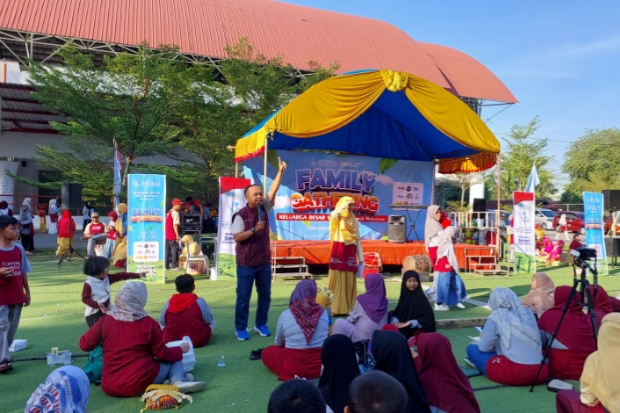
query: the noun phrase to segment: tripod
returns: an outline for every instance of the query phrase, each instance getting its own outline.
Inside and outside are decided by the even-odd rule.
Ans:
[[[73,253],[77,254],[82,260],[86,260],[80,253],[75,250],[73,245],[74,241],[75,231],[71,232],[71,224],[73,220],[70,216],[67,223],[69,234],[69,246],[67,250],[60,259],[57,265],[59,269],[62,265],[64,261],[71,262],[75,260],[72,256]]]
[[[593,268],[585,261],[578,258],[574,257],[573,269],[574,273],[574,279],[573,286],[562,312],[560,319],[545,352],[535,379],[529,391],[532,392],[544,365],[549,355],[550,351],[558,333],[565,315],[571,303],[575,296],[578,287],[580,286],[580,293],[582,298],[586,298],[586,304],[590,317],[593,330],[593,337],[596,348],[597,342],[598,330],[595,321],[596,315],[594,311],[594,298],[596,297],[598,284],[598,275],[596,269],[596,258],[594,268]],[[590,270],[593,275],[594,296],[590,293],[590,284],[586,277],[586,270]],[[581,267],[581,277],[577,278],[576,266]]]

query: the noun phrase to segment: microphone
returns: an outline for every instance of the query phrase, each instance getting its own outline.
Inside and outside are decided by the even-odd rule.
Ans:
[[[262,206],[262,202],[259,202],[257,205],[258,211],[259,221],[263,221],[263,215]]]

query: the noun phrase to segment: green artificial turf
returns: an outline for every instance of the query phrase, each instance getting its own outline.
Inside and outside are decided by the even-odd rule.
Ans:
[[[205,298],[213,311],[217,326],[211,341],[206,347],[196,350],[197,365],[193,373],[197,379],[207,381],[207,390],[193,395],[195,403],[182,407],[183,412],[265,412],[269,395],[278,384],[277,378],[258,361],[249,361],[250,351],[273,343],[273,337],[263,338],[250,331],[251,341],[239,342],[234,334],[235,279],[226,277],[214,281],[198,277],[196,281],[196,293]],[[13,354],[14,359],[45,357],[51,347],[72,351],[74,355],[83,353],[78,346],[78,339],[88,329],[83,316],[84,306],[81,301],[81,293],[84,277],[81,273],[81,260],[65,264],[57,270],[55,258],[44,255],[35,255],[31,260],[33,271],[29,275],[32,294],[32,305],[24,309],[16,338],[28,340],[28,349]],[[484,377],[473,377],[471,381],[474,388],[480,388],[476,395],[484,412],[555,412],[554,395],[539,385],[531,394],[527,388],[485,388],[497,386]],[[12,372],[0,375],[0,413],[22,412],[25,402],[36,387],[55,367],[48,366],[45,361],[16,361]],[[498,286],[511,286],[520,296],[528,292],[531,275],[514,275],[510,277],[480,277],[462,274],[471,298],[486,301],[491,290]],[[88,411],[92,413],[105,412],[139,412],[143,406],[138,398],[118,399],[105,396],[97,386],[92,386]],[[274,333],[279,313],[286,308],[295,280],[279,280],[272,286],[273,297],[269,326]],[[173,278],[181,272],[169,275],[169,282],[164,285],[150,284],[147,311],[156,318],[165,302],[174,291]],[[461,365],[470,336],[478,334],[474,328],[454,330],[440,330],[451,340],[457,360]],[[467,309],[435,313],[438,319],[487,316],[488,309],[467,304]],[[393,309],[400,290],[400,275],[386,276],[387,293]],[[557,285],[572,283],[572,271],[567,268],[554,268],[547,271]],[[620,293],[620,277],[600,277],[600,283],[613,295]],[[255,316],[256,298],[254,293],[249,321]],[[73,358],[76,366],[83,367],[87,358]],[[225,356],[226,367],[216,367],[221,355]],[[317,278],[319,287],[327,286],[327,278]],[[112,286],[113,296],[122,283]],[[358,291],[363,292],[363,285],[360,280]]]

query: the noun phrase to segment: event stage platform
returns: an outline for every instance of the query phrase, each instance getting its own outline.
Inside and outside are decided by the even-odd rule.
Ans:
[[[362,246],[364,253],[371,252],[375,252],[379,254],[383,265],[396,265],[401,266],[406,256],[413,255],[426,255],[425,247],[423,242],[417,241],[402,243],[394,243],[383,240],[362,240]],[[306,264],[319,264],[328,265],[330,257],[330,241],[276,241],[276,257],[304,257]],[[465,250],[478,250],[476,255],[492,255],[492,247],[487,246],[464,244],[456,244],[455,248],[458,261],[462,269],[465,269],[466,260],[465,257]]]

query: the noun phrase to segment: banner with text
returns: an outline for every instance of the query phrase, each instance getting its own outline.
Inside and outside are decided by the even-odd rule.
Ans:
[[[534,273],[536,269],[535,227],[535,195],[531,192],[513,192],[513,199],[514,208],[513,215],[513,230],[515,258],[515,273]]]
[[[236,260],[235,243],[232,232],[232,216],[247,204],[244,194],[244,188],[250,185],[250,179],[241,178],[219,177],[219,184],[220,189],[219,198],[219,207],[218,230],[216,271],[218,275],[226,275],[236,277]]]
[[[389,215],[407,215],[408,239],[423,239],[426,210],[404,211],[389,207],[390,204],[406,206],[431,204],[435,168],[433,162],[408,161],[357,156],[279,150],[268,152],[268,191],[277,172],[279,156],[287,165],[273,208],[270,231],[277,234],[278,240],[329,240],[329,215],[341,197],[350,195],[355,201],[354,212],[360,224],[360,232],[363,239],[378,239],[387,238],[388,221]],[[263,183],[263,157],[248,160],[244,164],[244,175],[256,183]],[[412,223],[416,224],[417,232],[408,230]]]
[[[147,273],[145,281],[150,282],[165,283],[165,224],[166,176],[150,174],[129,174],[127,187],[128,199],[128,212],[127,219],[128,231],[127,272]]]
[[[605,239],[605,231],[603,197],[603,193],[583,192],[584,206],[584,220],[586,235],[585,244],[587,248],[595,249],[597,251],[596,270],[601,275],[608,275],[608,268],[606,256]]]

